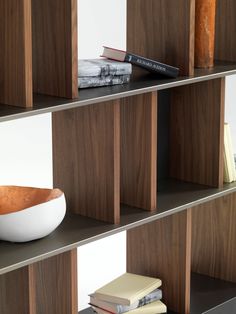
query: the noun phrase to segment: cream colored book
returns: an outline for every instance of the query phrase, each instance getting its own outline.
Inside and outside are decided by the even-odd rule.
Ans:
[[[160,301],[156,301],[154,302],[138,308],[125,313],[129,314],[154,314],[165,313],[167,312],[167,308],[165,304]],[[111,313],[99,308],[95,307],[92,308],[99,314],[107,314]]]
[[[162,283],[160,279],[149,277],[137,275],[129,273],[126,273],[121,276],[106,285],[95,291],[94,296],[95,298],[109,302],[125,305],[130,305],[139,300],[151,292],[160,287]]]
[[[224,182],[229,183],[236,181],[236,173],[234,156],[233,151],[232,139],[230,129],[230,127],[228,123],[225,123],[224,128]]]

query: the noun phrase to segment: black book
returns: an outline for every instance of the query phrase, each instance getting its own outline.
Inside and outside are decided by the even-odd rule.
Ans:
[[[102,57],[106,57],[106,58],[114,60],[123,62],[127,62],[145,69],[153,73],[156,73],[164,75],[169,77],[176,78],[179,74],[179,68],[174,67],[157,61],[153,60],[140,56],[120,50],[107,47],[104,47],[104,49]]]

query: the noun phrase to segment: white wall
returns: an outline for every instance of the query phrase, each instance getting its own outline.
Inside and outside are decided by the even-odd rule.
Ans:
[[[227,76],[226,83],[226,104],[225,117],[225,121],[229,123],[230,125],[231,132],[233,143],[234,154],[236,154],[236,75],[228,77]]]
[[[49,114],[26,118],[9,122],[0,123],[0,185],[18,185],[52,188],[52,150],[51,121],[51,115]]]

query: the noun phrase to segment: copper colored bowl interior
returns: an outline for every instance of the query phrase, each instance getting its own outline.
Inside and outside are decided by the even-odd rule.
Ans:
[[[2,186],[0,189],[0,215],[7,214],[20,211],[33,206],[41,204],[60,197],[64,193],[58,189],[43,189],[27,187],[7,186]]]

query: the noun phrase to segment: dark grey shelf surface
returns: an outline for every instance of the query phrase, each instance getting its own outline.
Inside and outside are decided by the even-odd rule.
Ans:
[[[33,263],[50,257],[70,250],[83,245],[132,228],[145,224],[192,207],[197,205],[228,194],[236,191],[236,183],[225,185],[222,189],[208,188],[204,186],[186,183],[174,180],[167,180],[160,183],[158,194],[158,210],[151,212],[143,211],[139,209],[126,206],[122,206],[121,211],[121,223],[118,225],[109,224],[92,219],[73,214],[68,214],[58,229],[46,238],[28,243],[22,244],[11,243],[0,241],[0,275]]]
[[[191,307],[190,314],[236,314],[236,284],[220,280],[215,279],[205,276],[193,273],[191,280]],[[79,312],[79,314],[92,314],[94,313],[91,308],[87,309]],[[168,311],[168,314],[175,314],[172,312]]]
[[[192,275],[191,294],[191,314],[236,314],[236,284],[220,280],[215,279],[205,276],[193,273]]]
[[[234,74],[236,74],[236,64],[231,62],[216,62],[215,68],[209,69],[196,69],[194,75],[191,77],[179,77],[176,79],[169,79],[157,78],[150,75],[143,76],[143,77],[133,81],[128,84],[108,87],[95,88],[79,90],[79,100],[70,100],[46,96],[35,95],[34,100],[34,105],[33,109],[25,109],[4,105],[0,105],[0,122],[7,121],[40,114],[60,111],[107,101],[139,94],[181,86],[218,78]]]

